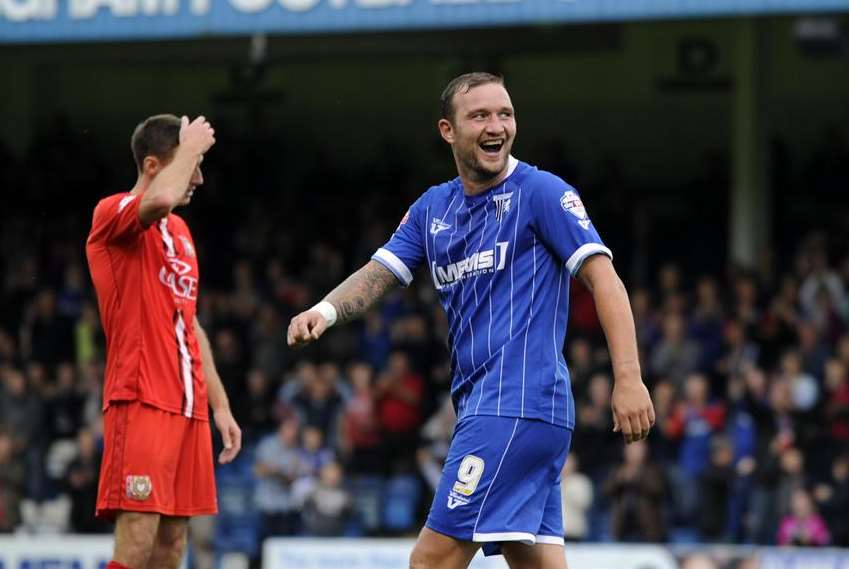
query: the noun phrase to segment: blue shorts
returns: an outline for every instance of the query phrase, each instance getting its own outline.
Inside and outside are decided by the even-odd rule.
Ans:
[[[540,543],[563,544],[560,474],[570,447],[572,430],[537,420],[494,416],[470,416],[461,420],[456,428],[426,525],[433,530],[460,540],[482,542],[485,556],[500,554],[500,542],[517,541],[528,544]]]

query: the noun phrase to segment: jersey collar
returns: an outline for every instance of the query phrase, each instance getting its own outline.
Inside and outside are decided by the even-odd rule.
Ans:
[[[464,199],[470,206],[487,200],[494,192],[500,188],[504,188],[504,185],[514,173],[520,162],[514,157],[511,154],[508,158],[508,166],[506,175],[502,181],[483,192],[474,196],[470,196],[463,194]],[[463,188],[460,178],[456,178],[457,186],[462,194]]]

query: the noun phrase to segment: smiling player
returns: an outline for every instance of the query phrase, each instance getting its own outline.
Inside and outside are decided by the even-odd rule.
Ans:
[[[448,316],[452,371],[452,398],[459,420],[428,519],[409,561],[413,569],[464,569],[482,545],[486,555],[502,553],[513,569],[564,569],[565,562],[559,476],[570,445],[576,415],[563,348],[566,333],[570,277],[578,277],[592,293],[609,346],[616,383],[612,397],[613,421],[628,443],[646,438],[655,418],[649,395],[641,379],[633,321],[627,294],[613,267],[610,250],[602,243],[575,189],[556,176],[514,159],[510,153],[516,130],[514,110],[502,78],[486,73],[470,73],[453,79],[442,93],[441,137],[451,145],[459,177],[429,189],[414,203],[388,243],[374,254],[371,261],[331,292],[321,303],[292,319],[287,336],[290,346],[315,341],[332,324],[346,322],[370,309],[392,286],[411,284],[413,270],[426,265]]]

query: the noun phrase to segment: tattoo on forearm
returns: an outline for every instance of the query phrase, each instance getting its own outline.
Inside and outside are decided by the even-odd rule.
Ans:
[[[381,264],[375,261],[371,261],[354,273],[328,294],[325,300],[333,305],[337,311],[337,323],[345,323],[362,315],[381,299],[385,293],[399,285],[397,278]]]

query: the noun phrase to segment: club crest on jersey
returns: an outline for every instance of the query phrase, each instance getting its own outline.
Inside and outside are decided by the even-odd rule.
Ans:
[[[189,239],[183,235],[178,236],[182,244],[185,254],[190,257],[195,257],[196,255],[195,249]]]
[[[433,218],[430,230],[431,235],[436,235],[440,232],[451,228],[451,224],[447,224],[438,218]]]
[[[126,494],[129,499],[140,501],[148,500],[152,492],[152,482],[149,475],[128,475],[126,479]]]
[[[495,206],[495,214],[496,220],[501,221],[504,215],[510,211],[511,205],[511,198],[514,192],[507,192],[509,193],[504,193],[493,196],[493,202]]]
[[[568,190],[563,195],[560,200],[561,207],[568,213],[576,217],[580,226],[587,231],[591,222],[588,217],[582,201],[575,191]]]

